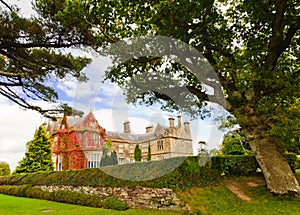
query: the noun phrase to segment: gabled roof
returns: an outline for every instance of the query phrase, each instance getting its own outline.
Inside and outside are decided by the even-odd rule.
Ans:
[[[117,132],[107,131],[106,134],[106,138],[109,139],[119,139],[130,142],[136,142],[136,143],[148,141],[159,138],[163,137],[163,136],[167,131],[168,133],[168,128],[163,126],[158,123],[156,127],[148,132],[143,134],[136,134]]]
[[[101,133],[105,133],[105,129],[101,126],[99,124],[97,120],[92,112],[89,112],[88,114],[82,117],[74,116],[66,116],[64,113],[63,117],[59,117],[58,116],[57,121],[53,121],[50,123],[49,124],[49,132],[52,133],[61,129],[71,129],[71,128],[76,130],[80,129],[95,130],[100,130]],[[95,123],[92,125],[89,123],[91,122]]]

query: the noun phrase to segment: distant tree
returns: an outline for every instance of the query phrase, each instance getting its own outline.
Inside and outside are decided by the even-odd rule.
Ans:
[[[239,155],[250,154],[252,153],[250,149],[250,147],[241,131],[239,130],[234,130],[224,135],[224,139],[223,141],[221,150],[222,154],[229,155]]]
[[[141,149],[140,149],[138,144],[137,143],[134,151],[134,157],[135,161],[141,161],[142,156],[141,151]]]
[[[118,165],[117,153],[113,150],[112,143],[112,141],[110,140],[106,140],[103,146],[103,155],[100,162],[100,166],[117,165]]]
[[[5,176],[10,174],[10,168],[8,163],[1,161],[0,164],[0,176]]]
[[[118,165],[118,161],[117,154],[114,150],[111,154],[110,158],[111,162],[111,165]]]
[[[151,151],[150,142],[148,145],[147,161],[151,161]]]
[[[25,153],[25,157],[21,160],[13,173],[26,173],[44,171],[53,171],[54,169],[54,164],[51,158],[52,155],[50,138],[49,137],[47,133],[45,128],[41,125],[37,130],[32,141],[28,144],[28,152]]]

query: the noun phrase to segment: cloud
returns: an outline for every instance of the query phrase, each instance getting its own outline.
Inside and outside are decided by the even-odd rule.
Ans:
[[[0,160],[8,162],[12,171],[18,163],[23,157],[25,153],[26,143],[32,139],[35,131],[38,126],[42,123],[42,119],[40,114],[35,111],[29,110],[24,110],[20,108],[16,105],[11,103],[5,98],[1,97],[0,100],[1,120],[0,121]]]

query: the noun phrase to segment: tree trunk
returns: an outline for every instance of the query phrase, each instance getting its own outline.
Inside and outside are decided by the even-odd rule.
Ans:
[[[299,197],[300,191],[300,187],[298,182],[295,176],[286,160],[280,151],[274,140],[267,135],[267,128],[263,124],[263,120],[260,119],[254,116],[250,116],[247,124],[241,125],[244,130],[246,134],[246,137],[253,152],[260,166],[265,178],[268,188],[272,193],[277,194],[294,194]]]

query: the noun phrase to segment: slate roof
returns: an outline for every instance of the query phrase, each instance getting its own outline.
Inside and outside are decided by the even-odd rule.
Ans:
[[[168,128],[163,126],[158,123],[156,127],[151,129],[149,132],[142,134],[136,134],[117,132],[107,131],[106,134],[106,138],[111,139],[119,139],[127,141],[142,142],[146,141],[163,137],[163,136],[167,131],[168,133]]]

